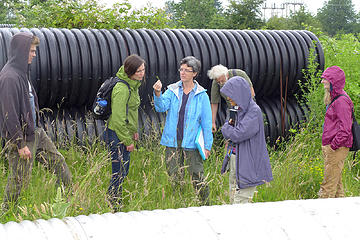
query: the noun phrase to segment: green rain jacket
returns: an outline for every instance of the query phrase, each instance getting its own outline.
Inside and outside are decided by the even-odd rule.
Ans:
[[[112,114],[110,116],[108,122],[108,126],[111,130],[115,131],[120,141],[126,146],[128,146],[134,143],[133,135],[138,131],[138,109],[140,105],[140,98],[138,90],[141,84],[141,81],[135,80],[130,79],[124,71],[124,67],[122,65],[116,75],[116,76],[128,82],[131,90],[130,98],[128,104],[128,123],[126,123],[126,104],[129,96],[129,92],[128,88],[125,84],[120,82],[115,85],[112,92],[111,101]]]

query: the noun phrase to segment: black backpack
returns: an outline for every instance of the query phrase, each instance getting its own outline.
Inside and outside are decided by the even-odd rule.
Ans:
[[[356,151],[360,150],[360,127],[354,115],[354,111],[352,108],[352,118],[353,120],[352,125],[353,143],[351,149],[350,147],[350,151],[354,151],[354,155],[353,158],[355,158]],[[330,106],[335,100],[341,96],[343,96],[347,97],[346,95],[342,94],[340,94],[333,99],[329,105]]]
[[[103,120],[107,120],[110,116],[112,112],[111,107],[111,99],[112,91],[115,85],[119,82],[124,83],[128,88],[129,92],[129,96],[126,105],[126,123],[128,123],[128,103],[130,98],[131,92],[131,90],[129,84],[125,81],[116,77],[112,77],[106,80],[105,80],[98,90],[93,104],[92,111],[93,114],[95,119]]]

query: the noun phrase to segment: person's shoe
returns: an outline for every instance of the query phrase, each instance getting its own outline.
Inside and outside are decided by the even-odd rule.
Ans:
[[[123,205],[121,204],[116,204],[112,206],[113,212],[113,213],[120,212],[122,211]]]
[[[0,214],[2,216],[8,212],[9,211],[9,207],[7,203],[1,203],[0,206],[1,211]]]
[[[108,195],[107,199],[109,202],[110,207],[112,208],[113,212],[120,212],[123,206],[122,203],[122,199],[120,197],[116,197],[109,195]]]

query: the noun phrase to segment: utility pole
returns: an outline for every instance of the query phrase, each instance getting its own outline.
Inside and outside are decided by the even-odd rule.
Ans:
[[[304,4],[303,0],[287,0],[283,3],[285,7],[286,15],[287,17],[290,16],[291,12],[295,12],[299,10]]]
[[[284,0],[281,4],[273,2],[266,1],[263,5],[262,10],[263,8],[263,19],[265,20],[274,16],[280,17],[284,17],[286,18],[290,16],[291,12],[295,12],[299,10],[304,4],[303,0]]]

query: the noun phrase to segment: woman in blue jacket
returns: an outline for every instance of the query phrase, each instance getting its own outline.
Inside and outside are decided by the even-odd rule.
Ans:
[[[201,64],[199,60],[192,56],[188,56],[181,60],[179,71],[181,80],[168,86],[168,88],[163,95],[161,91],[162,85],[160,79],[153,85],[154,91],[154,101],[156,112],[167,112],[166,121],[161,140],[161,144],[167,147],[165,155],[167,168],[173,187],[182,186],[184,175],[184,163],[187,164],[189,173],[192,179],[193,185],[200,198],[201,204],[208,205],[209,188],[204,178],[204,170],[202,157],[197,150],[195,139],[200,127],[202,128],[204,137],[205,153],[206,159],[209,156],[213,140],[211,129],[212,125],[212,120],[210,102],[205,89],[194,80],[200,70]]]

